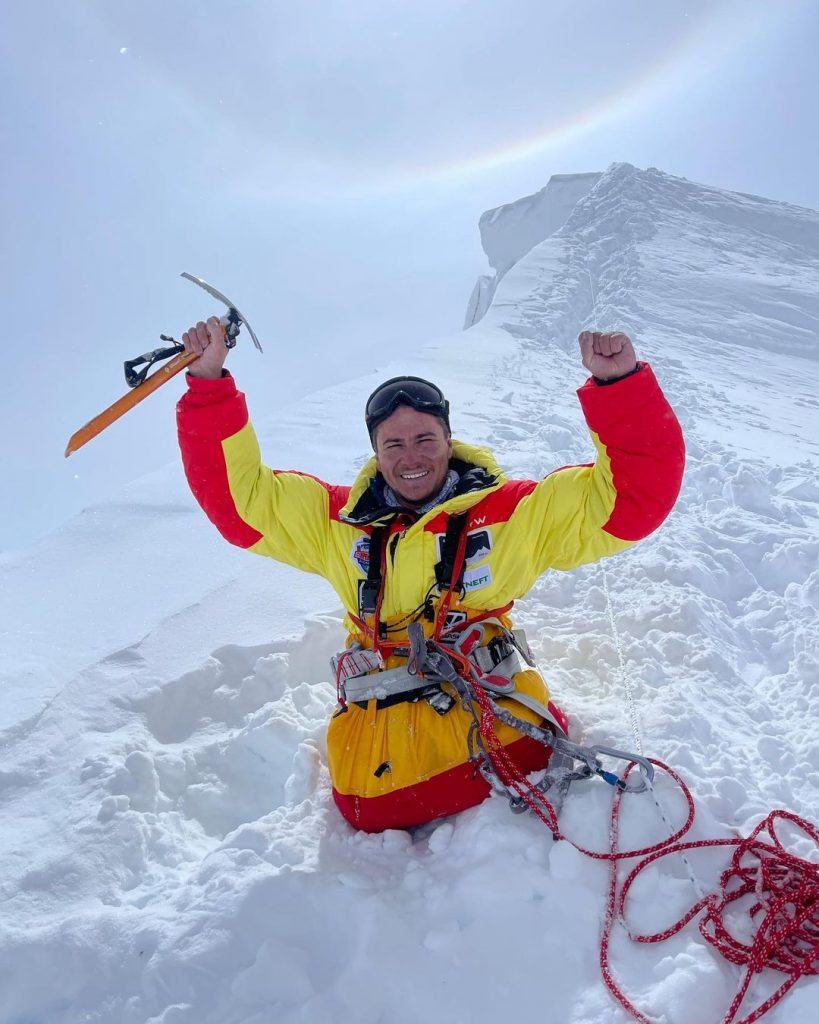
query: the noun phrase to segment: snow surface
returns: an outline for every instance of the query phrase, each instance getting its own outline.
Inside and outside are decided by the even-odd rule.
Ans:
[[[550,838],[536,819],[512,815],[501,798],[416,833],[357,834],[331,804],[323,735],[334,698],[326,662],[342,640],[341,611],[325,582],[230,548],[213,531],[188,494],[179,465],[171,465],[87,511],[29,551],[0,561],[0,679],[3,689],[0,758],[0,1021],[4,1024],[403,1024],[543,1020],[588,1024],[626,1021],[599,980],[597,951],[604,906],[605,868]],[[442,382],[452,402],[455,435],[491,446],[510,474],[534,476],[590,456],[590,445],[573,391],[584,379],[574,339],[589,324],[627,329],[655,368],[684,425],[690,455],[683,494],[669,521],[648,541],[602,565],[543,576],[517,614],[578,740],[633,746],[604,588],[607,579],[646,750],[679,768],[695,791],[698,837],[746,833],[769,809],[782,806],[819,822],[819,480],[819,214],[616,164],[585,193],[543,242],[522,222],[518,254],[481,322],[465,334],[433,342],[410,364],[389,364],[271,414],[252,410],[268,462],[348,482],[369,452],[359,410],[375,383],[397,372],[415,372]],[[721,1020],[739,977],[690,927],[661,946],[636,947],[620,929],[611,946],[614,972],[641,1009],[667,1024],[707,1024]],[[676,919],[696,898],[683,866],[668,859],[649,873],[632,900],[632,922],[645,930]],[[575,787],[563,812],[564,831],[587,846],[605,847],[610,789],[600,782]],[[655,842],[666,829],[649,797],[632,797],[625,808],[624,844]],[[814,1024],[819,979],[803,979],[768,1019],[773,1024]],[[711,852],[691,857],[701,885],[710,888],[725,856]],[[672,818],[680,815],[680,797],[661,781],[657,792]],[[765,974],[753,984],[752,1005],[780,980]]]

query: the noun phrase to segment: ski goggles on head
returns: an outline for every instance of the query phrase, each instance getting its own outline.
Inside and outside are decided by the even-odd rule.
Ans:
[[[390,379],[382,384],[370,395],[365,408],[365,421],[371,440],[376,426],[391,415],[399,405],[406,405],[418,411],[430,414],[442,420],[449,431],[449,404],[440,389],[434,384],[421,378],[412,376],[403,376]]]

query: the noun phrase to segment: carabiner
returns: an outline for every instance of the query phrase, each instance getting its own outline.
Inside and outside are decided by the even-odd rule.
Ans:
[[[615,774],[607,771],[599,763],[595,773],[609,783],[624,792],[635,793],[645,792],[653,782],[654,776],[654,767],[648,759],[640,755],[600,745],[589,747],[590,752],[596,757],[600,755],[611,757],[616,759],[635,763],[638,767],[642,778],[635,783],[625,781]]]

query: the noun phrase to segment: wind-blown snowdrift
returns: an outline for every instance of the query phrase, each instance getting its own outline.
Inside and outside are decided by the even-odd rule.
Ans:
[[[176,465],[80,516],[29,552],[2,565],[3,746],[0,756],[0,1021],[4,1024],[270,1024],[450,1024],[539,1019],[589,1024],[625,1021],[598,979],[597,951],[606,869],[551,839],[536,819],[511,815],[500,798],[419,834],[356,835],[332,807],[323,754],[323,728],[334,701],[325,660],[341,641],[340,612],[326,583],[226,547],[193,505]],[[491,446],[510,474],[534,476],[591,455],[573,389],[584,380],[574,340],[583,326],[621,327],[654,366],[684,425],[690,454],[685,488],[674,514],[654,537],[608,563],[606,573],[646,749],[680,769],[696,792],[699,836],[746,832],[768,809],[782,805],[819,822],[819,637],[819,395],[819,214],[704,187],[655,172],[616,165],[589,186],[543,242],[531,224],[503,245],[513,255],[482,321],[465,334],[430,346],[417,361],[341,384],[271,418],[252,409],[268,462],[348,481],[368,451],[359,409],[375,382],[400,371],[440,380],[452,402],[455,435]],[[632,741],[600,565],[566,574],[548,573],[517,611],[577,737],[628,746]],[[636,947],[618,933],[612,952],[616,973],[639,1006],[672,1024],[719,1020],[736,987],[736,975],[690,928],[663,946]],[[632,919],[645,930],[675,919],[695,898],[682,867],[663,861],[634,895]],[[609,790],[599,782],[574,789],[563,815],[564,831],[589,846],[605,847]],[[650,800],[636,797],[626,807],[623,843],[641,846],[665,832]],[[771,1023],[814,1024],[819,983],[804,979],[770,1017]],[[725,859],[715,852],[693,862],[706,889]],[[673,818],[682,801],[662,783],[657,789]],[[774,980],[763,976],[753,995],[769,992]]]
[[[545,187],[535,194],[486,212],[481,216],[479,224],[482,244],[489,263],[495,272],[494,276],[482,275],[477,281],[468,305],[465,320],[465,328],[471,327],[483,317],[490,305],[498,285],[508,270],[536,245],[563,226],[579,200],[591,190],[601,177],[599,173],[553,176]]]

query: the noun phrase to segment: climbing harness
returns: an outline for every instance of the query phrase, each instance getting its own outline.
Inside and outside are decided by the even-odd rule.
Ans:
[[[400,700],[426,699],[439,714],[446,714],[457,699],[472,719],[467,736],[468,759],[473,762],[494,791],[507,796],[514,811],[530,809],[547,824],[556,839],[560,837],[557,818],[571,783],[597,777],[627,793],[643,792],[653,777],[653,763],[639,755],[600,745],[585,747],[570,741],[550,707],[516,686],[515,676],[534,664],[522,631],[506,629],[498,618],[490,617],[480,622],[461,624],[439,638],[427,638],[419,621],[407,626],[409,644],[407,665],[385,670],[379,654],[356,643],[333,658],[340,703],[363,704],[374,699],[380,709]],[[536,784],[519,773],[495,734],[495,720],[553,750],[550,764]],[[643,778],[629,783],[602,764],[604,756],[639,765]],[[501,698],[536,712],[543,724],[539,725],[522,718],[500,703]],[[483,644],[489,625],[503,630]]]
[[[389,642],[388,635],[390,627],[381,620],[381,608],[383,601],[388,550],[402,533],[389,532],[396,527],[402,532],[414,521],[402,512],[394,518],[391,526],[377,525],[370,530],[367,570],[367,576],[359,582],[358,603],[358,617],[351,616],[354,623],[364,636],[370,640],[374,651],[387,655],[397,645]],[[459,513],[449,517],[442,543],[441,557],[435,567],[435,584],[414,614],[435,622],[435,634],[439,636],[446,627],[446,621],[454,594],[463,595],[463,578],[465,563],[467,513]],[[441,596],[437,616],[431,592],[436,588]],[[500,614],[509,609],[510,605],[503,609],[497,609],[486,614]]]
[[[520,811],[529,808],[547,825],[556,839],[560,837],[557,818],[571,782],[597,777],[624,791],[636,793],[644,791],[653,774],[653,767],[647,758],[602,746],[586,747],[571,742],[550,708],[516,687],[513,674],[508,677],[496,671],[509,657],[494,667],[494,671],[484,671],[475,652],[488,649],[475,647],[482,637],[482,630],[466,623],[456,640],[425,638],[419,623],[408,628],[411,650],[408,670],[450,684],[457,693],[462,707],[470,714],[472,720],[467,739],[469,755],[494,790],[508,797],[513,810]],[[516,767],[498,738],[495,729],[496,719],[553,750],[550,764],[537,783],[530,782]],[[603,766],[601,755],[638,764],[645,777],[642,781],[629,783]],[[502,697],[536,712],[544,724],[538,725],[519,717],[498,702]]]
[[[653,765],[639,753],[633,754],[602,746],[585,747],[571,742],[551,708],[516,686],[515,676],[536,666],[523,631],[509,629],[501,619],[511,606],[486,611],[466,621],[451,622],[449,613],[455,593],[462,596],[467,534],[467,513],[449,516],[435,573],[435,587],[440,595],[436,610],[430,593],[409,622],[400,622],[408,640],[389,641],[389,626],[381,620],[390,527],[379,525],[370,530],[368,574],[359,584],[359,615],[350,617],[370,646],[354,641],[332,659],[339,704],[345,709],[350,702],[365,707],[373,699],[378,710],[401,701],[426,700],[438,714],[447,714],[458,700],[471,717],[467,740],[468,756],[494,791],[505,795],[516,813],[530,808],[559,838],[557,818],[571,783],[597,777],[627,792],[643,792],[653,777]],[[552,750],[549,766],[536,784],[522,777],[495,733],[496,720]],[[639,764],[643,779],[629,783],[603,766],[601,756]],[[516,715],[498,700],[503,699],[534,712],[543,724],[537,725]],[[406,658],[406,664],[393,668],[384,667],[390,654]],[[427,638],[419,618],[435,623],[431,636]]]

